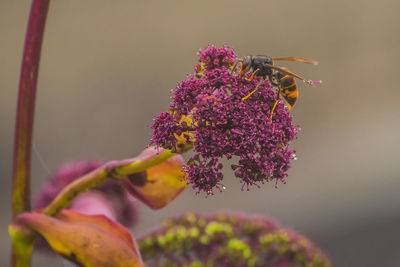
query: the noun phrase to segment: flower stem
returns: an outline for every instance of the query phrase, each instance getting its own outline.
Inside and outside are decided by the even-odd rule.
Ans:
[[[30,265],[31,257],[37,235],[32,230],[12,222],[9,226],[9,233],[11,237],[13,245],[12,253],[11,258],[11,267],[25,267]]]
[[[30,209],[30,173],[32,137],[36,89],[39,68],[40,54],[42,41],[49,3],[49,0],[33,0],[32,2],[25,40],[24,52],[23,54],[20,78],[16,116],[14,146],[13,170],[12,201],[12,213],[13,217],[21,213]],[[22,238],[17,240],[13,239],[12,247],[11,262],[11,267],[22,267],[29,266],[33,246],[33,242],[26,242]],[[19,234],[24,235],[24,231],[22,229]]]
[[[33,126],[35,99],[37,80],[38,76],[40,53],[48,7],[49,5],[49,0],[33,0],[31,7],[30,15],[26,35],[20,78],[15,129],[14,149],[13,170],[12,205],[13,217],[20,213],[30,209],[29,201],[30,197],[30,179],[31,149]]]
[[[43,213],[50,216],[56,216],[62,209],[67,207],[78,194],[102,183],[108,178],[119,179],[126,178],[126,176],[144,171],[147,169],[156,165],[179,153],[183,153],[191,149],[192,145],[186,145],[176,152],[160,149],[159,153],[155,155],[138,156],[134,158],[117,161],[111,161],[88,173],[78,178],[64,188],[50,204],[44,209]]]

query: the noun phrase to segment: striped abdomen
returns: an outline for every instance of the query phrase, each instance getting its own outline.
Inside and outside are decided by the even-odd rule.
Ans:
[[[290,76],[286,74],[279,73],[278,75],[278,79],[280,86],[279,91],[280,89],[280,94],[285,100],[289,109],[290,110],[294,105],[298,97],[298,91],[296,82],[294,77]]]

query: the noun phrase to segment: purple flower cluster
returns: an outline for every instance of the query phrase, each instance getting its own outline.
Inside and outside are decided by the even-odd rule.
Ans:
[[[321,250],[314,246],[308,238],[292,230],[281,226],[272,220],[262,216],[250,216],[242,214],[222,213],[206,216],[190,213],[171,219],[165,220],[164,225],[145,235],[137,241],[144,261],[148,267],[177,266],[204,266],[227,267],[259,267],[263,266],[294,267],[306,266],[315,267],[330,267],[331,263]]]
[[[246,188],[275,179],[283,182],[290,165],[290,160],[294,158],[294,150],[289,149],[290,142],[295,139],[299,128],[292,124],[292,118],[284,104],[279,102],[270,121],[271,111],[276,99],[276,94],[273,90],[269,81],[265,81],[253,95],[245,100],[241,99],[253,91],[261,77],[256,77],[250,81],[232,71],[233,66],[237,58],[233,50],[226,45],[221,48],[216,48],[213,44],[198,52],[199,62],[195,67],[195,74],[188,75],[187,79],[179,83],[173,92],[174,96],[169,112],[163,112],[156,118],[152,127],[154,131],[151,143],[169,149],[177,149],[181,146],[188,143],[193,145],[195,155],[189,159],[187,165],[184,170],[187,174],[187,180],[198,192],[203,191],[212,195],[214,187],[223,188],[220,158],[225,157],[238,162],[231,165],[236,177],[240,178]]]

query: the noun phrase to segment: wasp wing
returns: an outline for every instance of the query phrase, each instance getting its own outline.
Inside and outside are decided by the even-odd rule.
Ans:
[[[273,57],[270,59],[280,61],[293,61],[305,63],[310,64],[316,65],[320,64],[318,62],[314,60],[309,58],[297,57]]]
[[[264,63],[263,65],[269,68],[276,70],[280,72],[291,76],[299,79],[312,86],[314,86],[313,81],[309,80],[307,80],[304,78],[292,72],[286,68],[274,66],[267,63]]]

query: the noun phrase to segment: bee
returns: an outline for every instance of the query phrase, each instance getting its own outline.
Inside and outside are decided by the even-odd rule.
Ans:
[[[271,111],[271,119],[276,106],[279,100],[280,95],[283,97],[289,110],[293,107],[298,97],[298,89],[295,78],[299,79],[308,84],[313,86],[313,84],[321,83],[323,81],[315,81],[307,80],[300,76],[283,67],[278,67],[273,65],[274,61],[294,61],[316,65],[318,65],[318,62],[312,59],[299,57],[270,57],[262,55],[252,56],[251,55],[243,58],[239,58],[235,63],[232,70],[232,74],[239,63],[240,63],[240,73],[242,76],[249,71],[253,72],[249,78],[244,78],[248,81],[250,81],[255,77],[262,77],[262,78],[254,90],[241,99],[244,101],[257,91],[260,85],[267,79],[270,81],[273,86],[278,87],[277,99]]]

